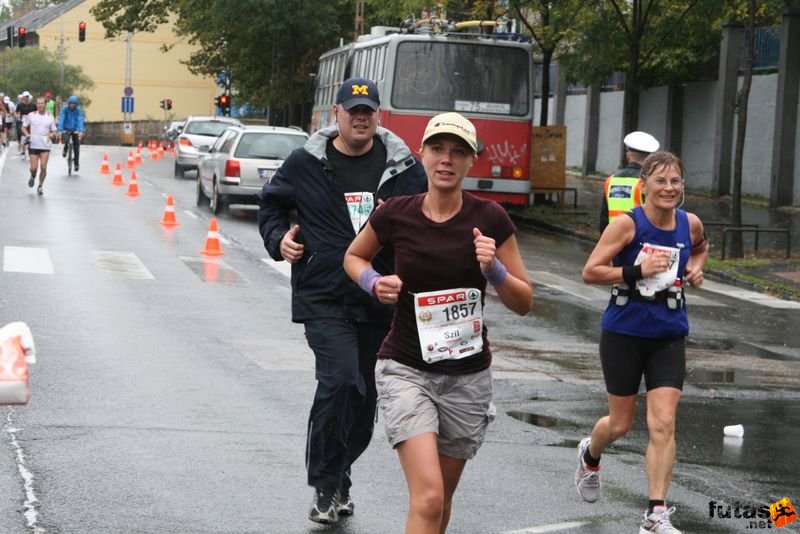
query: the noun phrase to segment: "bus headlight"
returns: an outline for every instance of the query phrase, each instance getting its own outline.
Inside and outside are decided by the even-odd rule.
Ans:
[[[496,178],[501,176],[501,166],[499,165],[492,165],[491,168],[491,175]]]

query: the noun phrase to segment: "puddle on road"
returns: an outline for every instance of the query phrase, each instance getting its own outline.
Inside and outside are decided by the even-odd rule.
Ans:
[[[207,283],[213,284],[232,285],[246,285],[246,280],[232,268],[222,260],[218,258],[201,258],[180,256],[180,259],[202,280]]]
[[[564,426],[558,419],[548,416],[537,414],[512,410],[506,413],[511,417],[526,423],[532,424],[536,426],[548,428],[558,426]]]

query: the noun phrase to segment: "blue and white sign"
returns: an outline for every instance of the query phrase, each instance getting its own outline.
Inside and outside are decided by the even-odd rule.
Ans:
[[[122,113],[134,113],[134,97],[129,96],[122,97],[121,107]]]

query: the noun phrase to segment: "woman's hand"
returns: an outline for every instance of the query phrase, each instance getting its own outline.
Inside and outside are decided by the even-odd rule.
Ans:
[[[476,256],[477,260],[480,264],[481,271],[488,272],[493,268],[496,255],[496,244],[495,240],[482,234],[478,228],[473,228],[474,241]]]
[[[380,277],[373,288],[373,292],[374,294],[382,304],[396,304],[399,299],[399,295],[402,289],[403,284],[400,278],[396,274]]]
[[[653,253],[649,254],[646,259],[642,262],[642,276],[646,278],[662,272],[665,272],[669,270],[670,252],[663,250],[655,250]]]

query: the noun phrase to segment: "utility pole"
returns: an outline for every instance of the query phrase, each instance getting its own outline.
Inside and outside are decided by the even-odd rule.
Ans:
[[[60,20],[60,43],[59,47],[60,69],[60,76],[59,95],[63,95],[64,85],[64,58],[65,54],[64,43],[64,18],[62,13]]]
[[[132,84],[132,32],[128,30],[126,37],[125,83],[125,96],[131,97],[133,93]],[[134,135],[132,121],[132,104],[130,108],[125,108],[123,112],[123,129],[121,139],[123,145],[128,144],[132,146],[134,143]],[[133,102],[132,97],[130,102]]]

